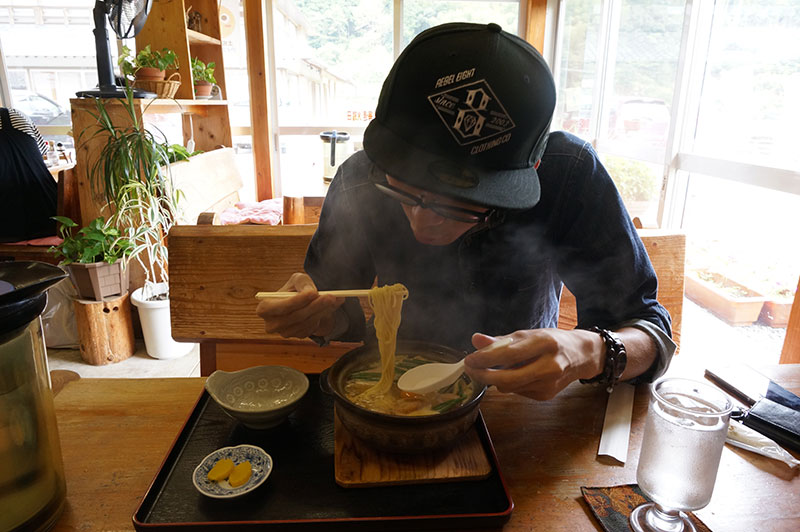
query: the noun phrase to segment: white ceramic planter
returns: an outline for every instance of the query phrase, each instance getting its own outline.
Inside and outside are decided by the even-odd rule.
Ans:
[[[138,309],[146,350],[149,356],[158,359],[175,359],[185,355],[194,348],[194,343],[177,342],[171,337],[170,303],[168,299],[159,301],[148,301],[143,299],[142,294],[143,288],[138,288],[131,294],[131,301]],[[163,283],[158,283],[155,292],[159,293],[167,290]]]

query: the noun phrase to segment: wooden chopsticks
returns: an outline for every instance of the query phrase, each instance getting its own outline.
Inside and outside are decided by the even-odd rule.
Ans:
[[[333,295],[337,297],[366,297],[370,291],[369,289],[353,289],[351,290],[341,290],[319,291],[319,295]],[[297,295],[299,292],[257,292],[255,295],[256,299],[283,298],[291,297]]]

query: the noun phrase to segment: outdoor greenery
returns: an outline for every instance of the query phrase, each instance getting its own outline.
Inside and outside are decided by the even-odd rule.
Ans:
[[[392,12],[394,3],[389,0],[293,0],[309,25],[308,43],[313,50],[313,56],[354,85],[356,90],[368,91],[377,99],[381,84],[388,72],[393,60]],[[459,21],[487,23],[494,22],[513,33],[516,29],[519,6],[516,0],[485,3],[469,2],[469,9],[465,10],[462,2],[405,2],[403,12],[403,45],[407,44],[418,32],[440,23]],[[364,61],[353,58],[369,58],[369,64],[365,65]]]
[[[178,59],[176,53],[166,47],[159,51],[152,51],[150,45],[147,45],[134,56],[132,56],[132,51],[124,45],[118,62],[121,71],[124,77],[129,80],[134,78],[137,71],[141,68],[155,68],[159,70],[178,69]]]
[[[630,159],[616,156],[607,156],[604,160],[604,165],[612,177],[623,200],[628,201],[650,201],[658,198],[659,186],[658,178],[647,164]]]
[[[81,263],[86,264],[104,261],[110,264],[130,256],[133,250],[133,245],[126,235],[121,232],[113,219],[105,220],[102,216],[95,219],[86,226],[74,232],[78,224],[68,217],[56,216],[52,218],[59,222],[58,231],[63,242],[48,249],[58,258],[63,258],[62,264]]]
[[[194,56],[191,60],[191,67],[193,83],[201,82],[216,83],[216,79],[214,78],[215,62],[210,62],[207,64]]]

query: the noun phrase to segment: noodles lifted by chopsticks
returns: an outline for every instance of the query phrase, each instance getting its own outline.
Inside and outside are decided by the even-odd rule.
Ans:
[[[408,296],[408,290],[403,284],[398,284],[388,285],[372,288],[369,293],[369,303],[374,313],[374,322],[381,360],[381,377],[378,383],[366,390],[364,395],[383,395],[389,392],[394,380],[395,354],[397,333],[401,320],[402,303]]]

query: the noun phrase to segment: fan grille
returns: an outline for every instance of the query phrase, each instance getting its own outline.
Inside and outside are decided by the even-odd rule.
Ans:
[[[135,36],[144,24],[150,5],[150,0],[112,0],[108,9],[108,17],[111,25],[118,38],[123,39],[131,38]]]

